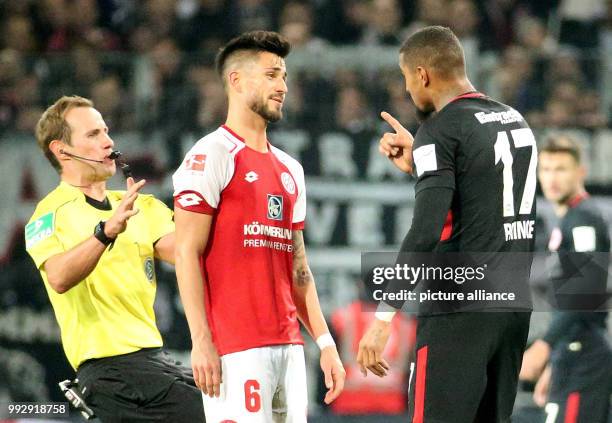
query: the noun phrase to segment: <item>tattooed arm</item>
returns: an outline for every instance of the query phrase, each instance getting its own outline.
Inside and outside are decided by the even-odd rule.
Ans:
[[[320,336],[329,332],[329,330],[322,312],[320,306],[313,275],[309,267],[307,260],[302,230],[294,230],[293,235],[293,296],[297,309],[298,317],[312,338],[315,340]]]
[[[325,403],[329,404],[340,394],[344,386],[345,372],[341,362],[335,345],[329,334],[329,330],[321,309],[313,276],[307,261],[302,230],[295,230],[293,234],[293,297],[297,310],[298,317],[313,339],[318,343],[319,347],[324,346],[321,350],[320,364],[325,377],[325,383],[328,391],[325,397]],[[332,341],[326,343],[325,338]]]

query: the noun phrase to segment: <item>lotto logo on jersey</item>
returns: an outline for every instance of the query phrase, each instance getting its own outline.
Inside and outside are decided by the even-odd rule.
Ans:
[[[188,170],[200,172],[204,171],[206,158],[206,155],[202,154],[196,154],[188,157],[185,161],[185,168]]]
[[[274,220],[283,220],[283,197],[280,195],[274,195],[268,194],[267,197],[268,210],[267,215],[268,218]]]
[[[187,193],[182,194],[176,198],[176,200],[180,205],[181,207],[185,208],[194,206],[198,205],[202,203],[203,199],[195,193],[191,192]]]

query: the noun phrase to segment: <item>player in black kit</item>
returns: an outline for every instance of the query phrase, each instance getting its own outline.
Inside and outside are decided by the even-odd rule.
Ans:
[[[584,188],[585,169],[581,164],[580,150],[575,142],[567,137],[559,136],[549,139],[540,151],[539,160],[539,178],[544,195],[553,205],[556,214],[559,219],[558,226],[552,230],[549,242],[549,250],[558,254],[562,274],[557,276],[553,296],[558,308],[553,314],[552,322],[542,339],[536,340],[525,353],[520,378],[526,380],[537,381],[534,397],[535,402],[545,410],[547,423],[608,423],[609,402],[612,391],[612,351],[606,336],[606,320],[608,313],[601,310],[601,306],[605,304],[610,245],[608,226],[594,202],[589,197]],[[587,263],[581,266],[575,266],[580,263]]]
[[[380,150],[400,169],[416,176],[414,216],[411,227],[401,246],[401,252],[486,252],[503,260],[511,253],[529,253],[533,251],[537,154],[534,136],[524,119],[517,111],[476,91],[466,76],[463,51],[458,38],[447,28],[432,25],[417,32],[406,40],[400,51],[400,67],[406,81],[406,88],[419,111],[428,117],[421,125],[414,139],[400,123],[384,111],[381,116],[394,128],[395,133],[386,133],[380,140]],[[416,368],[411,380],[409,409],[413,423],[485,423],[508,422],[513,408],[522,354],[528,333],[530,312],[509,311],[505,312],[460,312],[418,316]],[[365,375],[367,369],[379,376],[385,376],[388,366],[382,355],[389,333],[390,321],[403,302],[387,302],[393,311],[381,311],[360,342],[358,360]],[[516,270],[516,285],[526,287],[531,258],[524,267]]]

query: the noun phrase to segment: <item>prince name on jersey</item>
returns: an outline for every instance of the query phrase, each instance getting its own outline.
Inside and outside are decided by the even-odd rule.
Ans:
[[[455,191],[439,248],[447,251],[532,252],[534,239],[537,150],[534,135],[520,113],[479,93],[470,93],[458,97],[421,125],[415,139],[413,154],[417,177],[416,192],[431,187],[446,187]]]

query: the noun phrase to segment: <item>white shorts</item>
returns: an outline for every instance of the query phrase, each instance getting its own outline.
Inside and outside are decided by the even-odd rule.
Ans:
[[[256,422],[267,423],[273,422],[300,423],[307,421],[307,386],[304,353],[302,345],[280,345],[255,348],[221,356],[222,380],[219,398],[212,398],[203,394],[206,423]]]

